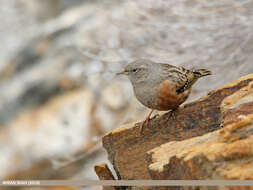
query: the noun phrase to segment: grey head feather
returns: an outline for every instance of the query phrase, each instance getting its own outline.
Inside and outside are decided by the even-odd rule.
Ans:
[[[152,67],[149,65],[154,64],[152,61],[143,59],[139,59],[129,64],[125,67],[125,72],[128,72],[128,77],[134,86],[135,85],[136,85],[143,82],[147,80],[149,76],[150,70]]]

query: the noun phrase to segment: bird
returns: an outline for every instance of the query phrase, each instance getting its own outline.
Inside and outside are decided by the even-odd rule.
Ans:
[[[178,67],[167,63],[160,63],[145,59],[139,59],[132,62],[125,66],[123,71],[116,74],[119,75],[126,75],[129,79],[132,85],[134,93],[138,101],[142,103],[145,106],[151,109],[150,113],[142,123],[140,127],[140,133],[142,133],[144,124],[150,120],[151,115],[154,110],[165,111],[171,110],[172,115],[182,103],[186,101],[191,92],[192,85],[200,78],[205,76],[212,75],[211,71],[204,69],[199,69],[193,70],[187,69],[181,66]]]

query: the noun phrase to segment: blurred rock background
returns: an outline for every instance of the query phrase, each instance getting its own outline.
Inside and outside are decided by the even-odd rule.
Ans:
[[[115,72],[120,71],[125,64],[136,59],[143,58],[183,66],[187,68],[206,68],[212,70],[214,75],[200,80],[195,86],[192,94],[188,101],[195,99],[218,87],[239,77],[253,72],[253,0],[239,0],[235,1],[223,0],[210,1],[206,0],[148,0],[144,1],[138,0],[28,0],[2,0],[0,8],[0,42],[0,156],[0,179],[97,179],[93,170],[93,165],[107,160],[107,156],[101,147],[100,136],[124,123],[143,119],[149,110],[145,108],[134,98],[131,85],[126,78],[114,76]],[[97,190],[101,187],[92,187]]]

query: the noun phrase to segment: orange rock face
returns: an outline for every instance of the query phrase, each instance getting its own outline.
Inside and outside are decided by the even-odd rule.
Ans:
[[[111,162],[120,179],[253,179],[253,108],[253,75],[248,75],[237,80],[216,90],[209,92],[208,95],[179,109],[176,113],[174,118],[169,117],[169,113],[153,118],[147,125],[142,135],[139,134],[139,125],[130,124],[106,134],[103,138],[103,144],[108,153]]]

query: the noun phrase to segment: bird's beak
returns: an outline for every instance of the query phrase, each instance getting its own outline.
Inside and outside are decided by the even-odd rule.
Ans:
[[[123,71],[115,74],[119,75],[128,75],[130,73],[127,71]]]

